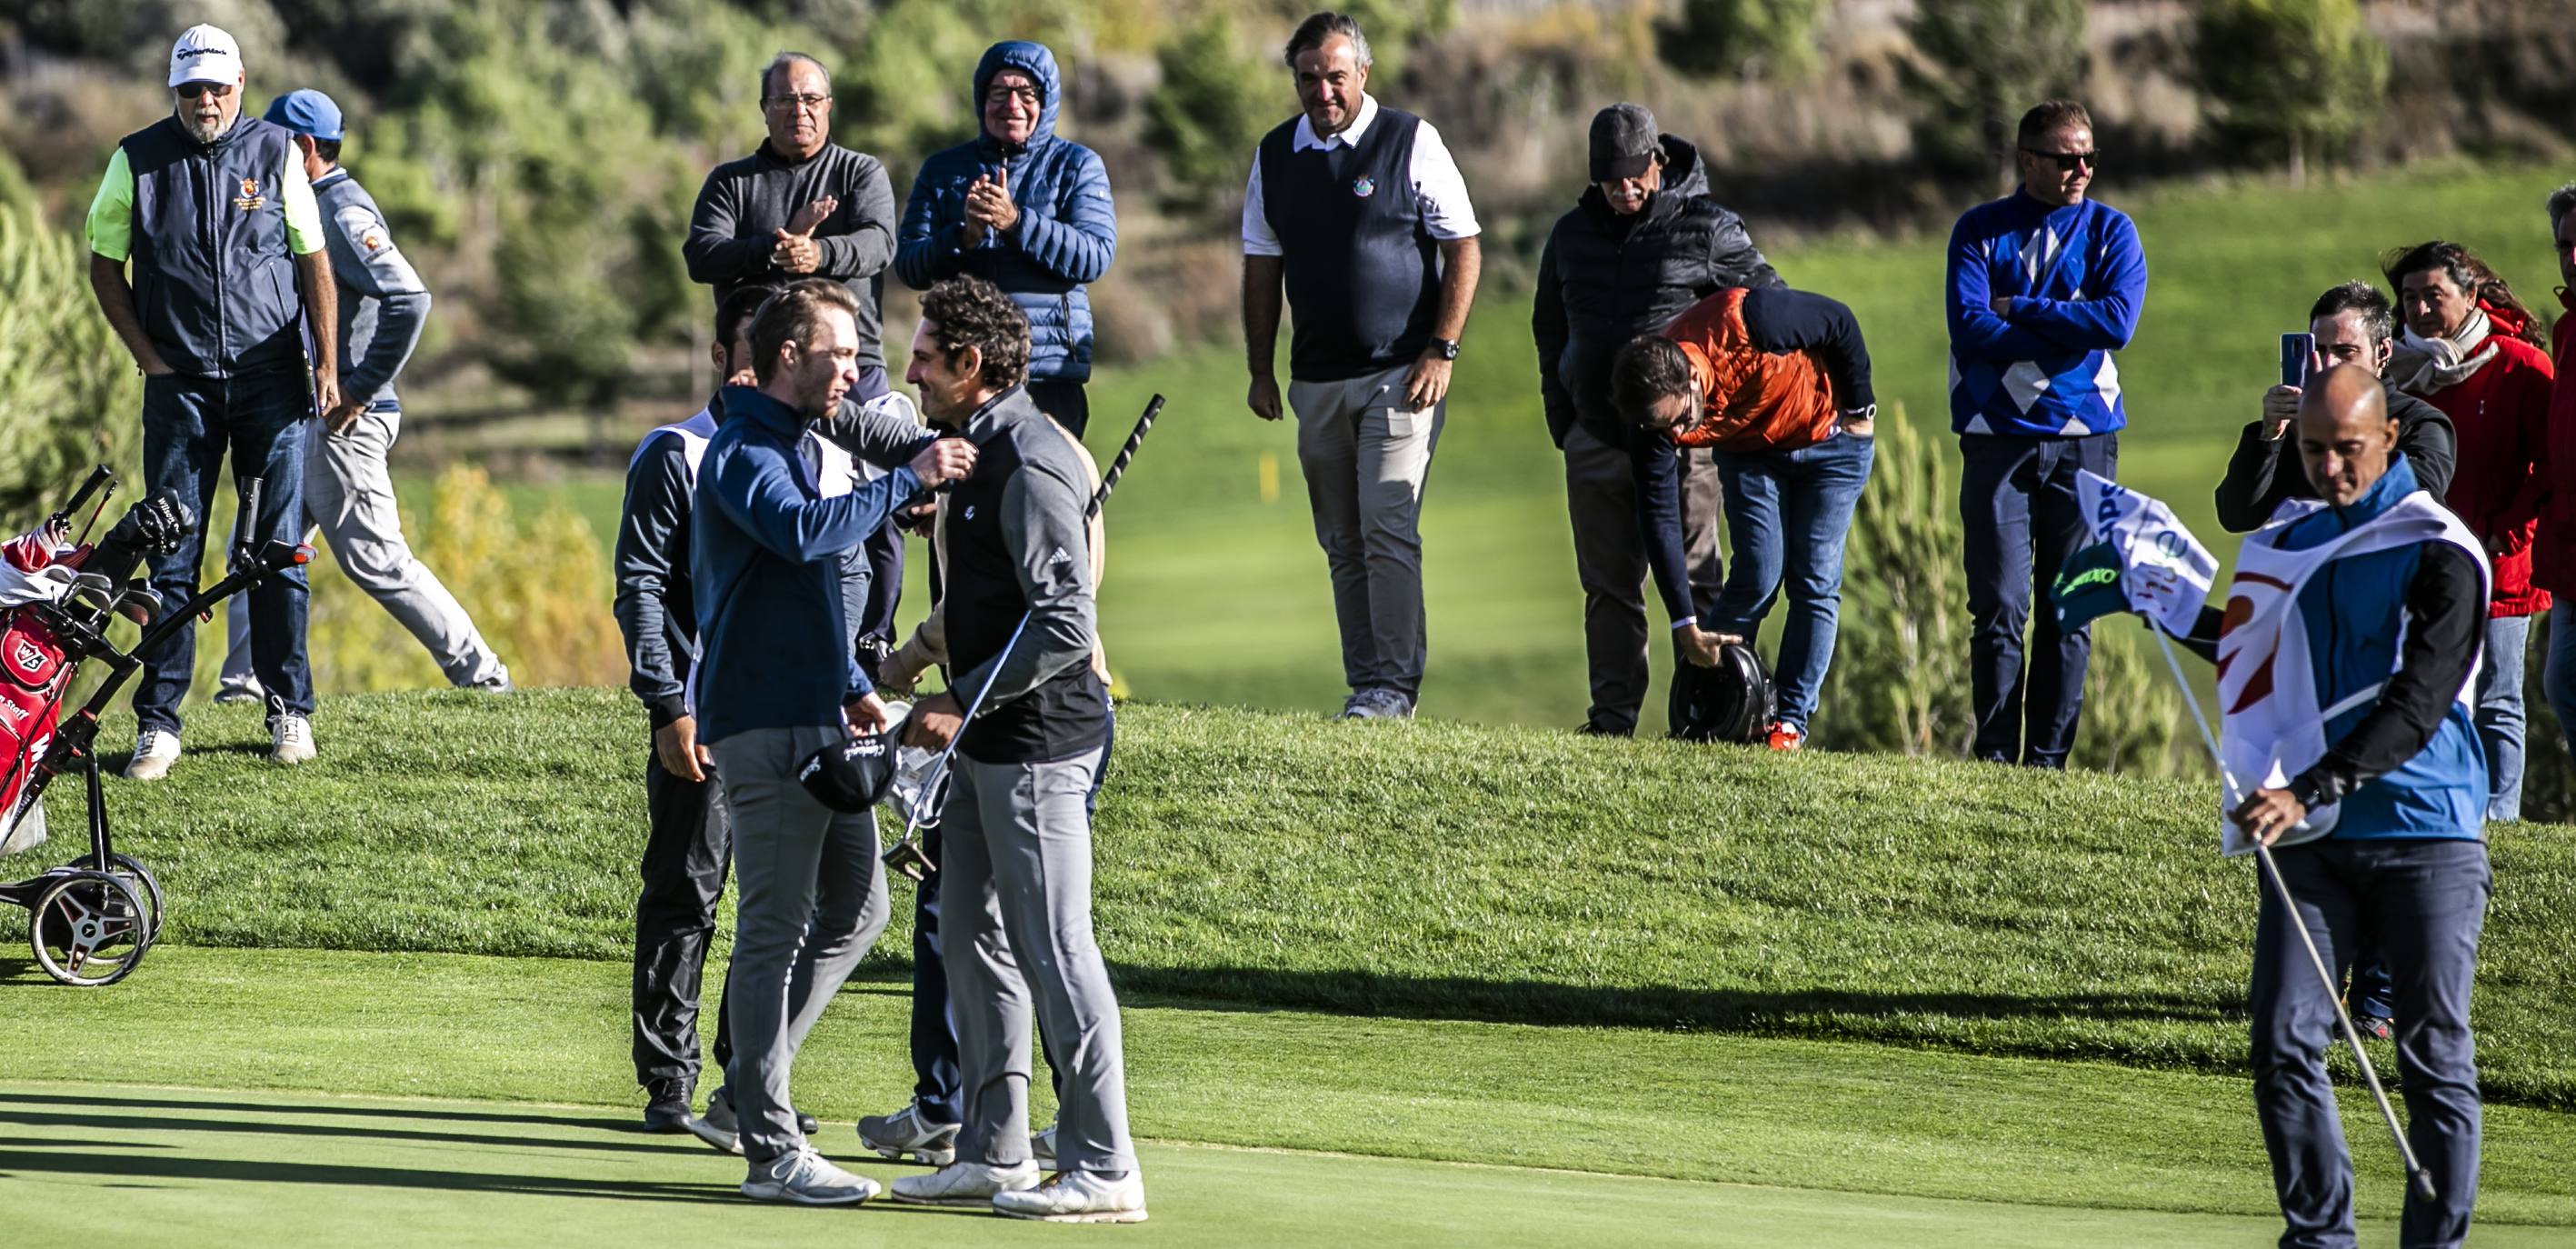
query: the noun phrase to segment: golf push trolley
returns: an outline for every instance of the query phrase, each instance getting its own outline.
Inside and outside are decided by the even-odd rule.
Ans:
[[[207,617],[214,605],[312,557],[312,547],[281,541],[254,544],[261,480],[239,480],[241,542],[231,552],[229,574],[174,611],[162,612],[159,597],[142,582],[144,559],[177,551],[195,522],[186,505],[167,493],[141,500],[93,546],[71,538],[71,515],[100,495],[80,535],[85,540],[114,489],[114,475],[102,464],[41,529],[0,546],[0,753],[7,756],[0,782],[0,844],[40,836],[43,793],[55,779],[76,770],[85,780],[89,853],[27,880],[0,884],[0,899],[30,911],[30,941],[38,965],[57,982],[82,986],[112,984],[135,970],[160,932],[165,910],[162,888],[146,866],[112,847],[95,744],[100,714],[153,650],[194,617]],[[65,718],[59,711],[79,666],[87,658],[107,665],[109,674],[87,701]],[[132,649],[119,652],[106,633],[119,615],[144,626]]]

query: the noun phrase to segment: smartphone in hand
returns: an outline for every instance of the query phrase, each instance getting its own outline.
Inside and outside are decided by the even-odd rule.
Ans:
[[[2281,334],[2280,385],[2305,388],[2310,369],[2315,357],[2315,336],[2308,332],[2293,332]]]

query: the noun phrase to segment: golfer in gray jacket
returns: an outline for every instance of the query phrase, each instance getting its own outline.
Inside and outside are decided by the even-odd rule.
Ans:
[[[264,119],[289,130],[303,159],[323,220],[327,255],[338,290],[338,341],[347,364],[341,380],[341,403],[322,415],[324,428],[307,438],[303,501],[307,529],[319,529],[343,572],[417,638],[452,686],[495,692],[511,689],[509,670],[453,594],[414,554],[404,537],[386,462],[403,415],[393,383],[421,336],[432,296],[396,245],[377,204],[338,161],[344,134],[343,115],[334,101],[318,90],[300,89],[272,100]],[[215,702],[257,702],[263,693],[252,666],[248,596],[234,596],[227,608],[228,647]]]
[[[946,968],[963,1072],[964,1118],[953,1163],[930,1175],[898,1178],[890,1193],[896,1201],[987,1207],[1009,1216],[1064,1222],[1139,1222],[1146,1217],[1143,1187],[1127,1126],[1120,1013],[1090,921],[1092,857],[1086,801],[1109,730],[1108,694],[1091,661],[1095,642],[1095,593],[1087,523],[1089,475],[1071,445],[1025,393],[1029,326],[1012,299],[984,279],[960,276],[927,291],[907,373],[932,424],[977,444],[977,470],[944,500],[946,636],[952,686],[915,705],[908,741],[937,748],[962,733],[941,826]],[[1027,1108],[1032,997],[1043,1016],[1061,1078],[1055,1178],[1041,1186],[1031,1147]],[[975,722],[963,724],[961,700],[984,694]]]

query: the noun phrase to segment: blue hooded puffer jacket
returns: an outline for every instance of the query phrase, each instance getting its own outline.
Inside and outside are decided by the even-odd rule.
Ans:
[[[989,135],[936,153],[923,162],[911,186],[899,231],[895,267],[905,283],[919,290],[961,273],[984,277],[1011,295],[1031,323],[1032,347],[1029,376],[1033,380],[1086,381],[1090,374],[1094,329],[1085,286],[1105,274],[1116,249],[1116,218],[1105,165],[1095,151],[1054,134],[1061,104],[1061,77],[1050,50],[1032,41],[1007,41],[988,48],[974,74],[972,100],[979,119],[986,87],[999,71],[1016,68],[1032,76],[1042,95],[1042,114],[1027,146],[1010,150]],[[964,206],[968,189],[976,179],[1002,173],[1021,219],[1005,236],[989,233],[976,247],[963,244]]]

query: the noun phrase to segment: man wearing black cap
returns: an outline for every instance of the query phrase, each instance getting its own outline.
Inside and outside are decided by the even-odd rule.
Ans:
[[[323,425],[307,442],[304,506],[307,525],[319,529],[344,573],[418,639],[453,686],[498,693],[510,689],[508,670],[452,593],[414,554],[404,537],[387,465],[388,450],[400,432],[401,410],[393,382],[419,340],[432,296],[398,247],[375,201],[339,162],[344,135],[343,114],[330,96],[310,88],[290,92],[270,102],[263,119],[288,131],[314,190],[338,298],[338,341],[349,362],[341,381],[342,401],[322,414]],[[251,664],[250,619],[246,596],[235,596],[227,606],[229,643],[216,702],[258,701],[262,693]]]
[[[1623,343],[1664,328],[1677,314],[1720,288],[1785,285],[1751,240],[1741,218],[1709,197],[1705,168],[1693,144],[1661,132],[1650,110],[1626,102],[1602,109],[1592,121],[1589,148],[1591,185],[1555,224],[1543,249],[1533,323],[1549,435],[1563,452],[1579,582],[1585,593],[1584,621],[1591,702],[1582,731],[1625,736],[1633,732],[1648,686],[1648,639],[1643,584],[1652,566],[1672,630],[1693,629],[1721,587],[1719,477],[1706,448],[1673,446],[1668,439],[1645,437],[1612,409],[1609,381],[1611,360]]]

